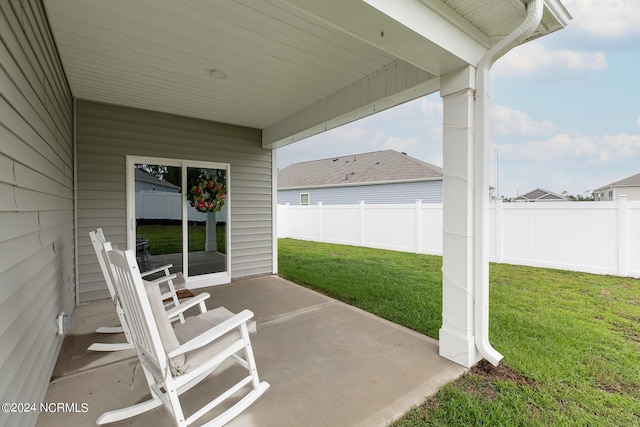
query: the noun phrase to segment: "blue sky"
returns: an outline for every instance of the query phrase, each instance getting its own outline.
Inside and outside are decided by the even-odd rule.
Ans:
[[[558,193],[580,194],[640,172],[640,0],[563,0],[573,19],[567,28],[514,49],[498,61],[492,69],[491,98],[491,125],[492,139],[491,184],[495,185],[496,177],[495,148],[497,148],[499,187],[500,195],[512,197],[540,187]],[[297,162],[385,149],[394,149],[442,167],[442,104],[439,94],[435,93],[288,146],[278,150],[278,168]]]

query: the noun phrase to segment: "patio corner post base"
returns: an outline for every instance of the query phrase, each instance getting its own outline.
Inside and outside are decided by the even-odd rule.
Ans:
[[[440,329],[439,334],[439,354],[443,357],[467,368],[471,367],[477,363],[482,359],[482,355],[477,350],[474,337],[466,337],[460,336],[450,331]]]

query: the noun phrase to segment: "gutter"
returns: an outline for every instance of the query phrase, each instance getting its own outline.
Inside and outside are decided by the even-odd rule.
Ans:
[[[475,155],[474,173],[476,214],[474,220],[475,235],[474,284],[474,304],[475,308],[474,323],[477,350],[484,358],[495,366],[499,363],[503,356],[493,348],[489,341],[489,253],[488,224],[489,199],[486,191],[489,187],[488,171],[486,167],[489,162],[489,127],[490,69],[498,59],[531,36],[541,23],[544,4],[544,0],[530,0],[527,4],[527,15],[519,27],[500,41],[485,53],[478,63],[476,70],[476,120],[475,125],[477,132],[476,136],[475,149],[480,151],[482,155]]]

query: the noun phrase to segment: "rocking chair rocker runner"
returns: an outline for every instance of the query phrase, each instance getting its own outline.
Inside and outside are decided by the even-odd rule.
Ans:
[[[124,333],[127,341],[122,343],[94,343],[87,349],[94,351],[115,351],[133,349],[134,347],[131,342],[129,332],[125,321],[122,315],[122,309],[115,297],[115,289],[112,280],[111,274],[104,250],[104,246],[106,239],[101,228],[98,228],[95,232],[91,231],[89,234],[105,281],[111,297],[116,307],[116,311],[120,320],[121,326],[111,327],[100,327],[94,332],[107,334],[118,333]],[[202,293],[194,297],[180,301],[177,295],[176,287],[174,282],[178,282],[181,275],[171,274],[168,269],[173,266],[169,264],[140,274],[143,278],[156,273],[164,272],[166,275],[153,281],[158,286],[166,284],[168,291],[162,295],[163,300],[171,298],[171,302],[166,306],[167,310],[167,315],[171,321],[175,321],[179,319],[181,323],[185,322],[183,314],[184,310],[175,310],[181,306],[185,309],[198,305],[201,313],[206,312],[205,300],[211,296],[207,293]]]
[[[269,387],[268,383],[260,382],[251,345],[247,324],[254,314],[247,309],[235,315],[222,307],[187,319],[186,323],[173,326],[165,314],[160,293],[157,286],[150,282],[144,283],[141,277],[132,251],[110,250],[110,243],[105,243],[105,250],[112,270],[117,299],[121,304],[131,335],[152,396],[150,400],[126,408],[105,413],[96,421],[99,425],[117,421],[138,415],[163,404],[178,426],[187,426],[231,397],[235,397],[241,390],[247,392],[242,398],[205,425],[210,426],[222,426],[238,415],[264,393]],[[202,381],[226,360],[235,361],[248,370],[248,375],[190,416],[185,418],[179,396]],[[210,329],[204,330],[204,323],[210,324]]]

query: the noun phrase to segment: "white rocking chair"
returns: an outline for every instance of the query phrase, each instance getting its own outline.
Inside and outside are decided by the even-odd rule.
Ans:
[[[204,425],[209,426],[222,426],[238,415],[264,393],[269,387],[268,383],[260,382],[251,345],[247,324],[254,314],[247,309],[235,315],[222,307],[187,319],[186,323],[173,326],[165,314],[159,289],[150,282],[144,283],[139,272],[134,253],[130,251],[111,250],[108,242],[105,247],[112,271],[116,290],[116,298],[121,304],[130,328],[131,337],[136,349],[152,396],[150,400],[126,408],[107,412],[97,419],[97,425],[123,420],[163,405],[174,419],[177,426],[187,426],[231,397],[243,391],[245,396]],[[187,418],[183,412],[179,396],[202,381],[226,360],[235,361],[248,371],[247,375]]]
[[[118,343],[94,343],[87,349],[93,351],[116,351],[132,349],[135,348],[131,342],[129,332],[122,314],[122,309],[115,298],[115,289],[112,280],[111,274],[104,250],[104,246],[106,239],[101,228],[99,228],[95,231],[89,233],[101,270],[112,300],[114,302],[121,326],[109,327],[106,326],[97,328],[95,332],[104,334],[125,333],[126,342]],[[202,293],[194,297],[187,299],[179,300],[174,280],[180,282],[181,275],[171,274],[168,270],[173,266],[169,264],[140,274],[144,277],[160,272],[164,272],[165,276],[152,281],[160,286],[164,284],[168,287],[168,291],[162,294],[163,300],[171,299],[170,303],[166,305],[167,311],[167,315],[171,321],[175,321],[179,319],[181,323],[185,323],[184,314],[184,310],[176,309],[182,305],[184,309],[199,305],[201,313],[207,311],[204,301],[211,296],[207,293]]]

